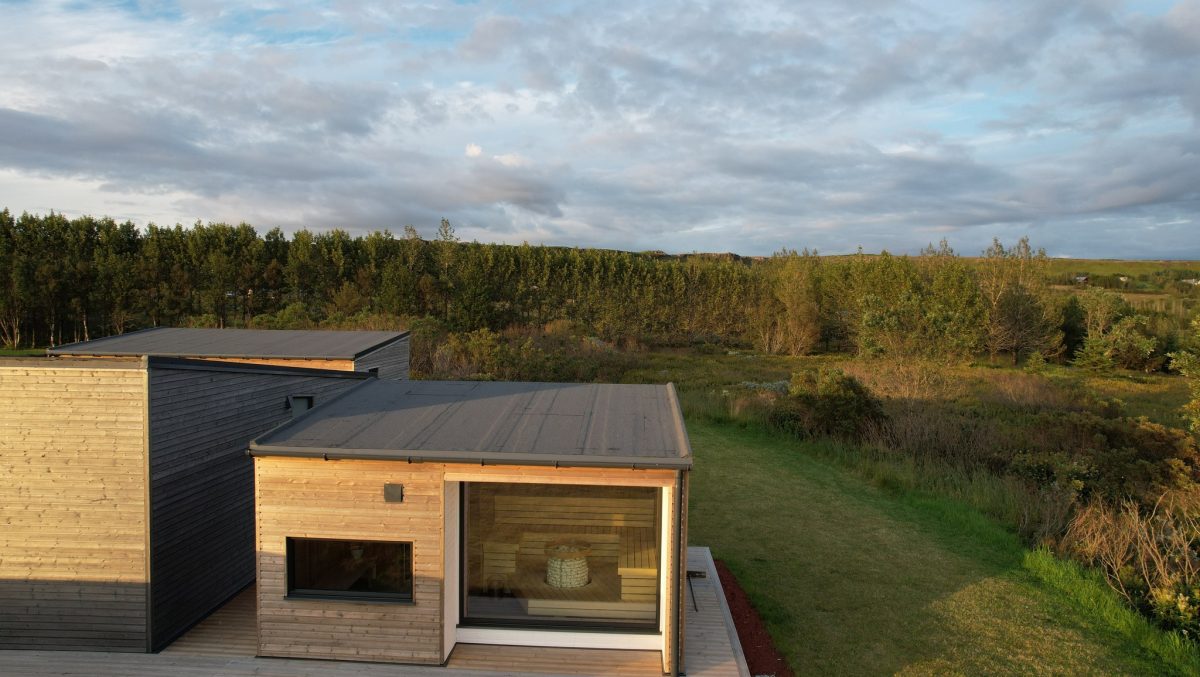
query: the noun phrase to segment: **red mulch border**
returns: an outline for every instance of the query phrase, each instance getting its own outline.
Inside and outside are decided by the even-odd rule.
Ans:
[[[764,622],[733,575],[720,559],[714,561],[751,675],[775,675],[775,677],[794,677],[794,673],[774,644],[767,630]]]

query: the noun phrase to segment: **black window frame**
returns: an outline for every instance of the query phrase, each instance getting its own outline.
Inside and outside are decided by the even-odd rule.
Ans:
[[[413,541],[401,541],[356,539],[293,537],[285,538],[285,558],[286,564],[285,599],[375,602],[404,605],[415,605],[415,549]],[[315,541],[349,543],[355,542],[402,546],[408,546],[409,582],[409,591],[405,593],[370,592],[346,590],[330,590],[299,588],[294,587],[295,574],[294,570],[295,564],[294,549],[296,541]]]

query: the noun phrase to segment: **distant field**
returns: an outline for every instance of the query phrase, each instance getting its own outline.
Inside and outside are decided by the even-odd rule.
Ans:
[[[1145,260],[1071,259],[1052,258],[1049,265],[1051,274],[1061,274],[1084,273],[1096,275],[1108,275],[1123,274],[1131,276],[1153,273],[1159,271],[1176,269],[1200,271],[1200,261]]]
[[[1049,258],[1048,274],[1055,276],[1077,274],[1086,274],[1098,276],[1123,274],[1132,277],[1167,270],[1184,270],[1200,272],[1200,260],[1138,260]],[[822,258],[835,259],[845,259],[854,255],[830,255]],[[963,259],[972,262],[980,262],[982,257],[964,256]],[[867,256],[876,256],[876,254],[867,254]]]

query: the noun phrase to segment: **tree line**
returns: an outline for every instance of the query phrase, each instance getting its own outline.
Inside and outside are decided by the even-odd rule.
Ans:
[[[979,258],[961,258],[944,242],[915,256],[865,255],[826,258],[809,251],[783,251],[764,260],[697,255],[679,257],[608,250],[461,242],[445,219],[428,239],[407,225],[398,236],[386,230],[355,237],[342,230],[295,232],[290,238],[277,227],[260,236],[251,225],[207,224],[139,227],[105,218],[23,214],[0,211],[0,343],[9,348],[50,346],[153,326],[336,327],[402,327],[425,321],[451,333],[568,321],[602,340],[678,345],[696,343],[751,347],[770,353],[803,354],[831,351],[962,360],[982,355],[1012,359],[1072,357],[1086,348],[1089,364],[1152,368],[1154,358],[1178,347],[1181,320],[1136,313],[1114,292],[1097,289],[1079,296],[1051,289],[1046,255],[1024,239],[1008,247],[997,241]]]

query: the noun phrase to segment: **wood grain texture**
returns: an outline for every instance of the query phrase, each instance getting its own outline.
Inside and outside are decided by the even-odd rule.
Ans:
[[[146,373],[139,369],[107,369],[103,366],[67,367],[38,359],[26,367],[0,367],[0,496],[0,648],[43,648],[122,651],[146,651],[146,501],[145,463]]]
[[[212,370],[173,369],[168,366],[150,367],[150,421],[152,649],[161,648],[254,580],[254,545],[253,464],[244,454],[250,440],[293,417],[286,405],[288,395],[313,394],[317,405],[363,382],[357,379],[315,374],[254,373],[248,370],[223,371],[215,363]]]
[[[186,359],[226,363],[264,365],[342,371],[355,371],[354,361],[349,359],[307,359],[285,358],[246,358],[190,356]]]
[[[442,466],[372,461],[325,461],[314,459],[260,457],[254,460],[257,515],[259,655],[431,664],[442,664],[443,489]],[[290,537],[413,542],[413,604],[286,598],[286,538]],[[403,483],[406,495],[402,503],[385,503],[382,490],[385,483]]]
[[[445,519],[444,500],[445,482],[475,481],[624,486],[663,486],[675,481],[671,471],[503,466],[478,467],[462,464],[408,463],[403,461],[335,460],[262,456],[254,459],[258,563],[259,655],[409,663],[443,663],[442,640]],[[414,574],[414,605],[354,601],[286,599],[286,540],[290,537],[413,542]],[[385,503],[382,496],[385,482],[405,485],[404,503]]]
[[[661,675],[659,652],[636,652],[458,644],[446,667],[403,666],[339,661],[315,661],[252,657],[253,647],[225,642],[221,632],[210,632],[206,621],[176,643],[184,650],[175,651],[175,645],[160,654],[125,654],[92,652],[0,651],[0,663],[5,673],[30,677],[89,675],[95,677],[128,677],[132,675],[170,675],[174,677],[285,677],[333,677],[394,676],[465,677],[485,674],[524,675],[554,673]],[[683,605],[688,617],[686,659],[689,677],[750,677],[708,548],[688,547],[688,569],[706,570],[707,578],[696,579]],[[221,617],[229,626],[253,627],[253,605],[240,603],[240,597],[209,620]],[[236,606],[238,619],[225,615]]]
[[[407,380],[410,376],[410,340],[407,335],[391,343],[359,357],[355,360],[353,368],[358,371],[369,371],[373,369],[378,369],[378,377],[397,380]]]

